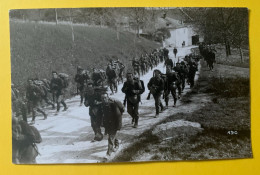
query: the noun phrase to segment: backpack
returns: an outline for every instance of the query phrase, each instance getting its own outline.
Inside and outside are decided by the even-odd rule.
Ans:
[[[98,72],[94,72],[92,75],[94,81],[98,81],[99,80],[104,81],[106,78],[106,72],[102,70],[98,70]]]
[[[134,78],[134,80],[137,84],[138,82],[139,88],[139,90],[143,90],[142,91],[141,93],[142,95],[145,90],[144,82],[138,78]]]
[[[115,67],[109,66],[111,67],[108,66],[106,70],[106,74],[108,78],[116,78],[117,76],[117,71]]]
[[[161,77],[164,83],[164,90],[166,90],[168,86],[167,74],[161,74]]]
[[[67,88],[69,85],[69,75],[65,73],[59,73],[58,75],[61,79],[62,80],[63,88]]]
[[[40,80],[38,80],[34,81],[34,82],[37,87],[38,90],[39,88],[40,94],[38,95],[43,96],[47,95],[48,91],[47,87],[46,87],[44,82]]]
[[[41,136],[39,132],[34,126],[30,126],[30,125],[23,121],[20,121],[19,123],[22,129],[23,134],[27,136],[28,137],[28,141],[32,143],[41,143],[42,141],[42,140]]]

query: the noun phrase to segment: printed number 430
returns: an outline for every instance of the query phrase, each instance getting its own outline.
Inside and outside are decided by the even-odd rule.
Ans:
[[[237,135],[239,133],[236,131],[228,131],[227,134],[232,135]]]

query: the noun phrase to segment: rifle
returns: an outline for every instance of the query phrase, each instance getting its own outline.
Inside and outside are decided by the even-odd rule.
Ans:
[[[127,98],[126,94],[123,102],[124,107],[126,107]]]
[[[162,99],[165,99],[165,90],[163,93]]]
[[[147,99],[148,100],[150,100],[151,92],[151,90],[148,94]]]

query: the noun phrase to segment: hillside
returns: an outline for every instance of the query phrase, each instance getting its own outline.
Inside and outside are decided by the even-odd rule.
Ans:
[[[126,66],[126,70],[131,69],[130,60],[135,56],[139,57],[142,53],[151,52],[152,49],[160,47],[161,45],[143,38],[138,39],[134,34],[127,32],[120,32],[119,39],[118,41],[117,38],[116,31],[108,28],[94,27],[79,25],[74,25],[74,44],[72,41],[72,30],[70,25],[62,24],[57,25],[49,23],[19,22],[11,21],[10,24],[11,48],[11,58],[12,80],[15,85],[22,87],[28,78],[51,78],[51,71],[63,72],[67,73],[73,77],[76,72],[76,67],[79,65],[89,70],[94,67],[99,68],[104,68],[110,58],[114,59],[119,58]]]

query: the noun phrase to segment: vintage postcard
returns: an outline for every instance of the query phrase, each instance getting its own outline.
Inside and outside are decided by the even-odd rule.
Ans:
[[[140,7],[138,8],[92,8],[14,9],[9,12],[10,19],[12,102],[12,161],[16,164],[48,164],[159,161],[173,161],[252,158],[250,114],[249,42],[248,29],[248,8],[188,8],[160,7],[156,8]]]

